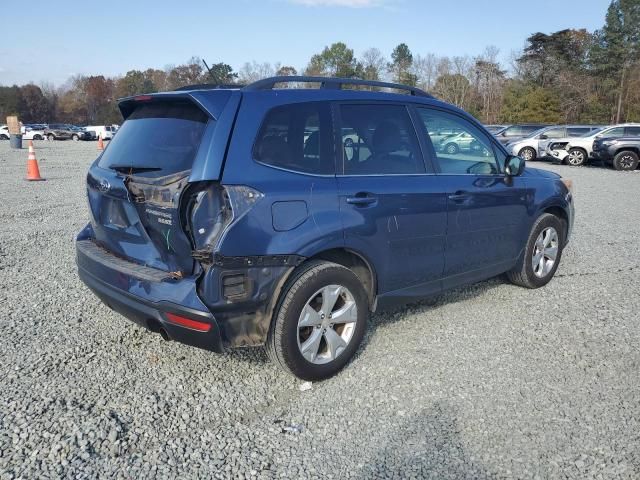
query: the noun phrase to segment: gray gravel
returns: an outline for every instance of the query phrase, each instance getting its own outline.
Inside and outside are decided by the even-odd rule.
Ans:
[[[572,168],[535,163],[564,174],[575,180],[578,214],[574,238],[552,283],[540,290],[528,291],[496,279],[458,290],[424,303],[374,317],[363,350],[341,375],[301,392],[301,383],[271,365],[259,349],[217,355],[165,341],[140,329],[103,306],[76,278],[73,236],[86,223],[85,171],[97,152],[95,143],[37,142],[37,154],[45,183],[24,183],[27,150],[10,151],[8,141],[0,143],[0,478],[72,477],[77,478],[219,477],[248,478],[638,478],[640,474],[640,259],[638,255],[640,173],[621,173],[601,168]]]

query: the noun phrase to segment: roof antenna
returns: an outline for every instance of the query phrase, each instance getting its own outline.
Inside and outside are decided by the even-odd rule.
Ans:
[[[209,74],[211,78],[211,80],[215,80],[213,73],[208,65],[204,59],[201,59]]]

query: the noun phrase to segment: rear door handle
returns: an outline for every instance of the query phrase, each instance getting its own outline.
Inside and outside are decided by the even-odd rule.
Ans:
[[[461,203],[469,199],[470,198],[470,194],[466,192],[460,191],[458,191],[448,197],[452,201]]]
[[[350,196],[346,198],[346,203],[358,206],[363,206],[372,205],[377,202],[377,198],[369,193],[361,192],[354,195],[355,196]]]

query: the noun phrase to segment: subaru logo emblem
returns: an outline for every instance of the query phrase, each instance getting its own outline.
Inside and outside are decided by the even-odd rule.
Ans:
[[[110,184],[106,179],[102,179],[99,184],[98,187],[99,190],[103,192],[107,192],[110,188]]]

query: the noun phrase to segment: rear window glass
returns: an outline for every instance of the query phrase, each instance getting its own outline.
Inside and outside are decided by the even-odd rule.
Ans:
[[[167,175],[181,171],[190,170],[209,118],[193,104],[185,102],[164,102],[145,104],[140,106],[128,117],[105,151],[99,162],[99,167],[116,169],[125,171],[129,168],[138,172],[145,172],[145,176],[156,176]]]
[[[304,173],[321,174],[335,174],[335,163],[331,148],[331,136],[330,113],[328,104],[319,102],[283,105],[273,108],[266,116],[254,147],[253,154],[255,159],[263,163],[277,167]]]

